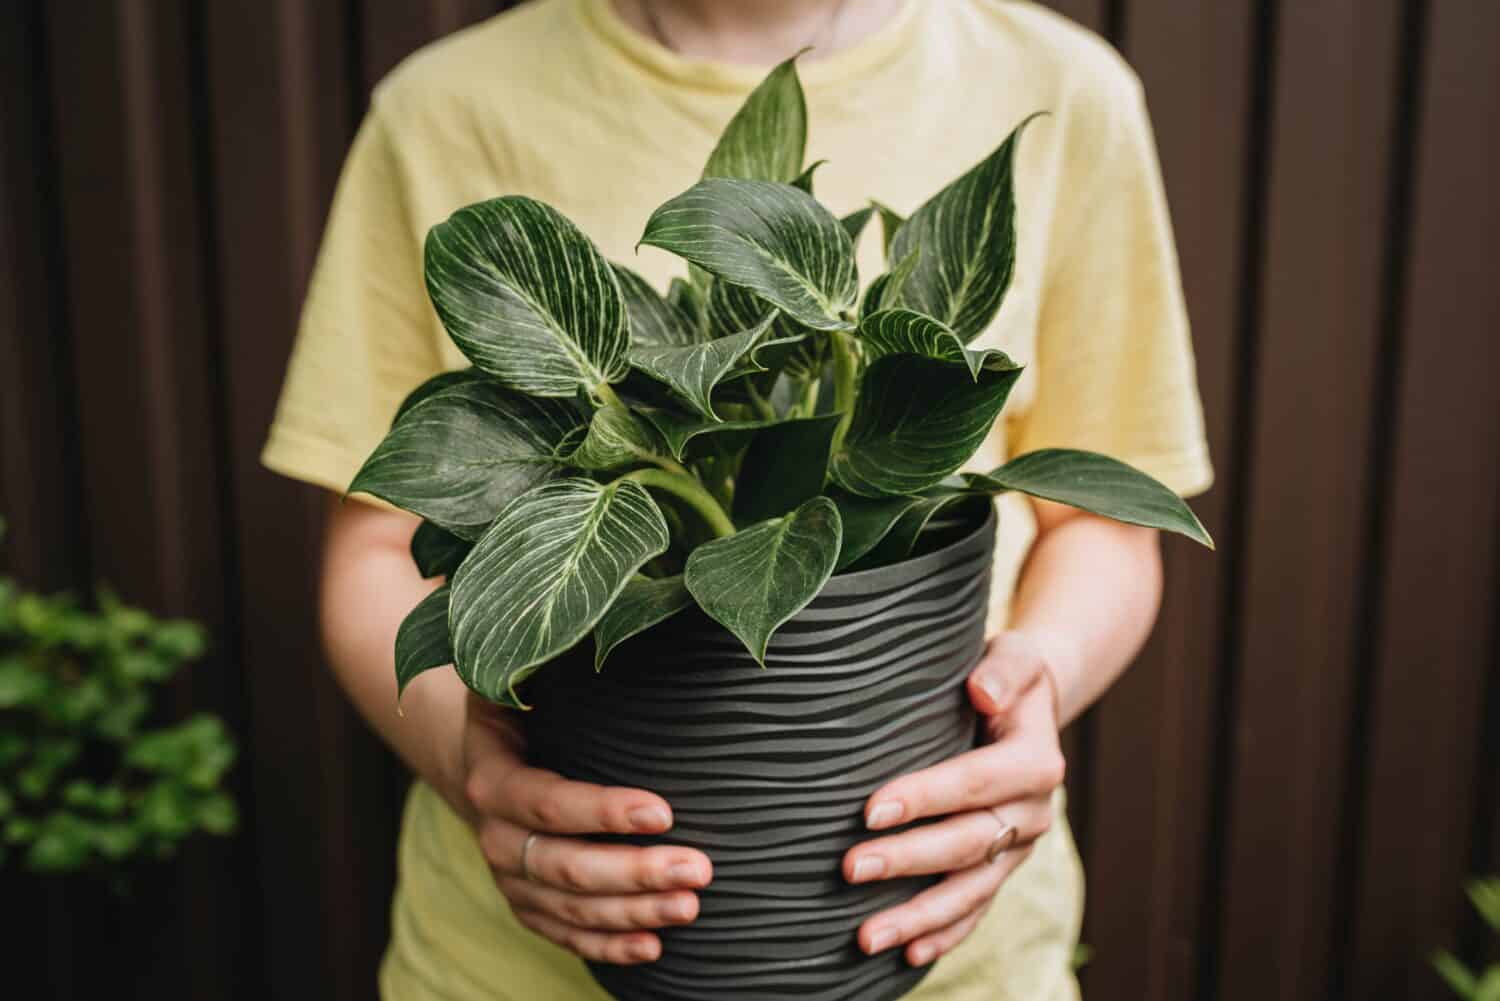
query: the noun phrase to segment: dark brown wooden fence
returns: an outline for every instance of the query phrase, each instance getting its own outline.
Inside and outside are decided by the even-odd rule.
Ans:
[[[1488,947],[1459,895],[1465,873],[1500,868],[1500,712],[1495,595],[1500,576],[1500,273],[1496,272],[1500,3],[1489,0],[1069,0],[1056,6],[1116,41],[1146,80],[1182,251],[1218,484],[1198,508],[1222,544],[1215,559],[1170,543],[1167,608],[1146,655],[1113,693],[1070,733],[1074,811],[1090,874],[1088,996],[1096,1000],[1440,998],[1423,956],[1437,944],[1481,954]],[[369,999],[385,929],[401,774],[347,708],[319,662],[312,583],[322,498],[256,465],[335,175],[372,83],[414,46],[504,6],[483,0],[13,1],[0,6],[0,503],[12,526],[0,564],[47,588],[108,581],[136,601],[208,622],[218,651],[176,689],[177,709],[212,708],[230,719],[246,750],[237,777],[247,823],[232,842],[200,844],[136,898],[5,877],[4,995],[20,999]]]

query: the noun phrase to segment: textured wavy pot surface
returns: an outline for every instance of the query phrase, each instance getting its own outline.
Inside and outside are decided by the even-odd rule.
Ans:
[[[994,511],[955,543],[896,565],[833,577],[815,600],[775,634],[763,670],[733,637],[694,608],[620,646],[596,676],[590,652],[579,651],[539,675],[527,693],[536,707],[527,717],[531,752],[539,764],[586,781],[656,790],[672,804],[676,824],[666,837],[627,840],[683,844],[703,849],[714,862],[714,882],[700,893],[700,917],[689,926],[665,930],[660,961],[634,967],[591,965],[595,978],[621,1001],[890,1001],[912,990],[925,971],[908,967],[899,948],[868,958],[855,947],[856,929],[868,915],[906,899],[933,881],[925,877],[852,886],[842,877],[841,858],[864,834],[863,803],[884,781],[962,752],[974,743],[975,725],[963,683],[982,650],[994,540]]]

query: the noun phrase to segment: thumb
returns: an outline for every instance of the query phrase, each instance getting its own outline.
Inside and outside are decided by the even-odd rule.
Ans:
[[[1006,631],[992,638],[983,657],[970,674],[968,685],[970,697],[977,711],[986,716],[1004,715],[1014,707],[1018,696],[1034,684],[1044,670],[1044,661],[1040,651],[1025,635],[1014,631]]]

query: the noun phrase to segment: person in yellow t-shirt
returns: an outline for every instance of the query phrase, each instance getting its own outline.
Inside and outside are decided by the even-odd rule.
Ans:
[[[1187,497],[1212,483],[1173,240],[1141,86],[1104,42],[1039,6],[1012,0],[533,0],[415,53],[377,87],[339,183],[264,461],[271,469],[341,493],[384,433],[402,397],[431,374],[464,366],[424,295],[421,246],[427,229],[463,205],[504,194],[526,194],[558,207],[602,247],[664,288],[676,259],[636,244],[651,209],[694,183],[720,130],[769,66],[812,44],[800,63],[810,114],[808,161],[823,159],[817,195],[838,215],[875,199],[905,214],[989,152],[1025,115],[1050,111],[1028,129],[1017,164],[1018,254],[1013,288],[979,346],[1000,346],[1027,369],[973,466],[988,470],[1012,454],[1052,445],[1098,450],[1136,465]],[[650,791],[591,787],[528,767],[510,716],[470,695],[451,670],[423,673],[396,712],[392,644],[399,622],[433,585],[419,578],[406,551],[416,520],[370,502],[330,503],[321,609],[329,659],[351,699],[418,775],[405,810],[391,941],[379,978],[389,1001],[604,1001],[580,959],[650,963],[662,949],[654,929],[691,921],[712,871],[708,858],[688,848],[597,847],[573,836],[597,831],[668,831],[671,806]],[[871,836],[845,858],[845,877],[860,882],[913,873],[948,874],[915,901],[871,917],[857,936],[863,950],[902,949],[911,964],[935,964],[913,1001],[1058,1001],[1078,996],[1070,965],[1082,910],[1082,872],[1063,814],[1058,731],[1107,690],[1139,649],[1155,618],[1162,576],[1156,533],[1009,494],[1002,504],[989,646],[969,689],[989,725],[987,746],[881,788],[866,806]],[[879,240],[862,241],[860,274],[879,273]],[[1014,845],[987,860],[999,824],[1017,828]],[[878,831],[921,816],[942,821],[895,837]]]

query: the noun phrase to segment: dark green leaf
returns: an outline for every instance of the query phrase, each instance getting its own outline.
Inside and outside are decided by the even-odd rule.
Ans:
[[[791,183],[792,186],[808,194],[813,196],[813,180],[815,171],[827,162],[826,160],[819,160],[807,166]]]
[[[234,800],[226,793],[215,793],[201,799],[196,805],[196,820],[200,827],[209,834],[226,835],[232,833],[238,825],[238,812]]]
[[[741,524],[751,524],[783,515],[823,492],[830,450],[839,414],[776,423],[756,434],[744,456],[736,481],[733,512],[736,521]]]
[[[630,344],[685,345],[696,343],[701,339],[699,332],[682,311],[664,298],[642,277],[630,269],[618,264],[613,264],[626,306],[630,324]]]
[[[436,393],[453,386],[471,382],[482,381],[489,377],[473,367],[465,369],[444,372],[427,379],[407,396],[400,405],[392,421],[393,426],[406,412]]]
[[[516,500],[502,512],[454,576],[450,620],[456,669],[471,689],[496,702],[524,708],[515,688],[540,666],[560,654],[589,632],[640,566],[666,550],[670,541],[662,513],[645,488],[624,479],[605,485],[576,477],[543,484]]]
[[[882,246],[884,256],[887,261],[891,261],[891,247],[896,235],[905,223],[905,219],[898,213],[885,204],[872,200],[871,204],[878,212],[881,218],[883,242]]]
[[[507,503],[536,484],[554,476],[558,468],[554,452],[565,435],[583,421],[570,402],[528,397],[487,381],[459,384],[439,391],[408,411],[369,457],[350,486],[350,493],[367,492],[416,514],[461,537],[474,539]]]
[[[746,287],[803,324],[818,329],[850,329],[844,314],[854,303],[858,289],[851,239],[839,222],[812,197],[788,185],[757,181],[709,178],[655,210],[640,242],[674,252],[730,283]]]
[[[704,292],[696,285],[679,277],[674,277],[670,282],[666,300],[677,311],[694,335],[695,340],[708,339],[708,308]],[[711,277],[704,282],[711,281]]]
[[[624,377],[629,330],[622,295],[613,269],[586,236],[554,209],[523,196],[506,196],[462,208],[430,231],[426,241],[425,272],[430,298],[451,337],[473,364],[515,390],[534,396],[569,397]]]
[[[733,535],[702,544],[689,555],[684,574],[686,587],[703,610],[739,638],[758,662],[763,664],[769,640],[774,631],[815,597],[831,574],[838,558],[841,530],[838,510],[831,500],[820,496],[806,502],[792,513],[745,528]]]
[[[875,210],[872,205],[868,205],[840,218],[840,223],[849,235],[852,243],[857,246],[864,229],[873,215]]]
[[[592,417],[587,434],[579,448],[570,457],[571,463],[585,470],[608,470],[649,461],[663,453],[664,445],[659,435],[650,424],[638,418],[624,405],[612,403],[598,409]]]
[[[601,669],[608,654],[623,641],[669,618],[693,603],[680,575],[657,579],[636,575],[627,584],[594,628],[595,670]]]
[[[903,512],[880,541],[868,550],[853,569],[862,569],[893,564],[909,558],[913,555],[924,532],[939,527],[939,521],[947,521],[949,512],[959,504],[978,501],[991,503],[990,499],[981,494],[959,491],[939,485],[924,491],[915,498],[916,503]]]
[[[790,182],[799,175],[804,160],[807,125],[805,100],[793,57],[778,65],[753,91],[725,128],[704,169],[704,177],[737,178],[768,181]]]
[[[416,529],[410,544],[410,550],[414,561],[422,577],[429,578],[451,575],[472,547],[471,542],[451,533],[432,523],[424,520]]]
[[[911,354],[965,366],[977,381],[981,368],[1014,369],[1016,365],[999,349],[969,350],[953,331],[938,320],[910,310],[897,308],[882,310],[864,318],[860,323],[859,335],[871,360],[889,355]]]
[[[669,386],[705,417],[717,419],[711,399],[713,389],[748,355],[769,329],[775,317],[775,312],[765,314],[758,325],[735,334],[688,346],[633,345],[628,357],[633,366]]]
[[[877,546],[908,511],[930,502],[923,495],[869,498],[834,489],[829,495],[838,507],[843,528],[843,539],[836,569],[843,571]]]
[[[1012,490],[1075,507],[1119,521],[1178,533],[1213,549],[1211,537],[1185,502],[1165,485],[1129,465],[1099,453],[1069,449],[1043,449],[1020,455],[988,474],[969,474],[966,478],[973,488],[996,492]]]
[[[919,245],[923,255],[901,290],[900,303],[943,321],[967,344],[986,328],[1001,304],[1012,277],[1016,244],[1013,166],[1019,135],[1035,115],[1023,121],[991,155],[924,204],[898,229],[889,249],[889,258],[899,260]]]
[[[877,359],[865,374],[847,434],[831,465],[832,478],[850,492],[871,497],[916,493],[939,482],[972,456],[991,429],[1021,369],[1017,368],[982,368],[976,381],[965,367],[919,356],[901,355]]]
[[[920,258],[920,247],[914,247],[889,271],[877,277],[866,291],[861,308],[861,316],[868,316],[877,312],[895,307],[900,301],[900,290],[910,276]]]
[[[712,439],[723,450],[734,451],[751,439],[756,432],[775,423],[767,420],[718,421],[663,408],[637,407],[636,413],[648,420],[663,437],[675,458],[683,462],[705,453],[696,447]]]
[[[408,613],[398,630],[395,646],[395,666],[398,685],[398,700],[406,687],[416,676],[430,669],[451,664],[454,660],[449,633],[449,610],[452,585],[444,583],[429,594]]]

